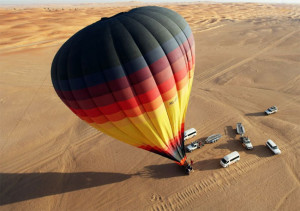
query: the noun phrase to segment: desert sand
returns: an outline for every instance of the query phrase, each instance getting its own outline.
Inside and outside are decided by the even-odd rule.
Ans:
[[[53,57],[62,44],[73,34],[82,28],[100,19],[142,5],[132,3],[128,5],[99,4],[87,5],[68,5],[37,7],[8,7],[0,9],[0,115],[0,210],[264,210],[300,210],[300,111],[300,6],[294,5],[249,4],[178,4],[160,5],[173,9],[185,17],[193,30],[196,43],[196,65],[195,76],[186,119],[186,129],[193,127],[199,132],[195,138],[188,140],[187,144],[197,139],[204,140],[207,136],[220,132],[223,136],[219,141],[187,154],[189,160],[194,159],[194,172],[188,176],[184,175],[181,168],[170,160],[149,152],[119,142],[89,126],[77,117],[63,104],[54,91],[51,81],[50,70]],[[237,122],[242,122],[255,148],[251,151],[245,151],[234,132]],[[227,168],[222,168],[218,161],[224,156],[234,150],[240,152],[241,160]],[[264,145],[268,138],[274,140],[282,151],[281,155],[275,155]],[[263,111],[271,105],[277,105],[280,112],[266,117]]]

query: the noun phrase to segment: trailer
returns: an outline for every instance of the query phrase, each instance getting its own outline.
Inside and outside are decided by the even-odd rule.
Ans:
[[[244,135],[245,133],[245,129],[243,125],[241,124],[243,123],[237,123],[236,133],[240,135]]]
[[[214,134],[210,136],[205,140],[205,143],[214,143],[219,140],[222,136],[221,134]]]

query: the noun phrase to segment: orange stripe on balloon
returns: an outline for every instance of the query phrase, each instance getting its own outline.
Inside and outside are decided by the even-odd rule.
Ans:
[[[161,95],[164,102],[168,101],[175,97],[177,95],[177,91],[176,86],[173,86],[173,88],[166,92]]]
[[[138,105],[140,106],[131,109],[123,110],[126,115],[126,116],[131,117],[135,117],[143,114],[144,112],[145,114],[145,111],[143,107],[144,106]]]
[[[178,82],[182,80],[183,79],[185,78],[188,73],[189,72],[185,69],[183,69],[179,71],[174,74],[175,81]]]
[[[119,111],[119,112],[109,115],[105,115],[108,119],[110,121],[118,121],[123,119],[126,118],[126,117],[123,112],[124,111]]]
[[[160,107],[163,103],[162,99],[160,96],[158,97],[154,100],[149,103],[143,104],[143,106],[146,112],[151,112],[155,110]]]

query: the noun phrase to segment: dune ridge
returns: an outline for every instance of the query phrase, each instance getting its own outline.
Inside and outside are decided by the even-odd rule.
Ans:
[[[101,19],[101,17],[110,17],[120,12],[129,10],[138,6],[145,6],[150,4],[139,4],[133,2],[126,5],[117,6],[114,4],[86,4],[70,6],[66,5],[55,6],[51,6],[46,5],[40,8],[26,8],[19,7],[9,8],[0,8],[0,15],[2,22],[0,28],[2,36],[0,44],[0,52],[12,51],[16,49],[40,47],[61,44],[68,38],[80,29]],[[293,5],[252,4],[254,3],[238,4],[229,3],[227,4],[201,4],[184,4],[186,5],[175,4],[171,5],[157,4],[174,10],[180,13],[188,22],[195,33],[202,31],[211,30],[223,26],[225,22],[246,20],[255,17],[256,22],[271,18],[275,19],[278,17],[282,18],[299,19],[300,6]],[[73,17],[75,16],[80,17],[80,19]],[[24,35],[24,31],[29,32]]]

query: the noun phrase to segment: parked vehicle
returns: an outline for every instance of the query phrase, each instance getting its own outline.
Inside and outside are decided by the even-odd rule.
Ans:
[[[202,148],[200,147],[204,146],[204,142],[199,141],[195,141],[193,142],[186,147],[187,152],[191,152],[195,150],[195,149]]]
[[[225,168],[226,167],[227,167],[232,164],[240,160],[240,156],[238,152],[236,151],[233,152],[227,155],[223,158],[220,161],[221,166]]]
[[[209,136],[205,141],[205,143],[214,143],[219,140],[222,136],[221,134],[216,134]]]
[[[266,143],[266,145],[273,153],[277,155],[277,154],[281,154],[281,151],[275,143],[270,139],[268,139]]]
[[[278,112],[278,108],[275,106],[271,106],[273,107],[269,107],[266,111],[265,109],[265,114],[268,115]]]
[[[249,138],[244,136],[243,136],[241,137],[240,138],[240,139],[242,143],[243,146],[248,150],[254,149],[253,148],[253,146]]]
[[[245,133],[245,129],[243,125],[241,124],[243,123],[237,123],[237,124],[236,128],[237,126],[236,130],[237,134],[242,135],[246,134]]]
[[[189,129],[185,131],[184,132],[184,141],[188,139],[192,138],[197,135],[197,133],[196,129],[192,128]]]

